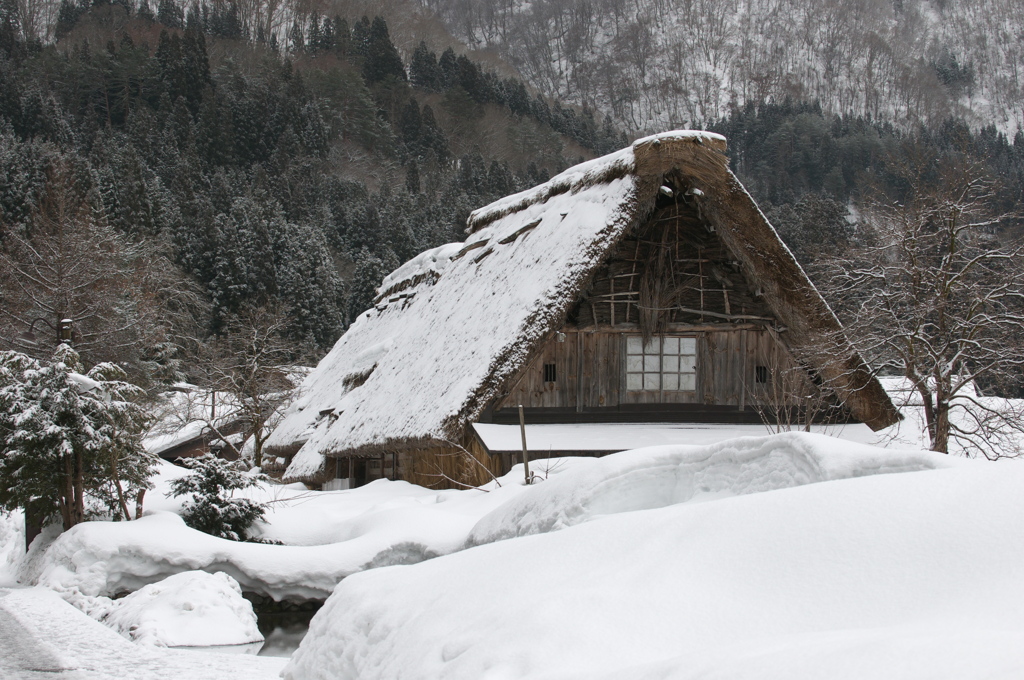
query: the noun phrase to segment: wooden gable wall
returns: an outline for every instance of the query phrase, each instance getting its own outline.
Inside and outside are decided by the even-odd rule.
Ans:
[[[646,421],[759,422],[764,404],[792,403],[794,394],[806,395],[816,391],[809,376],[796,366],[775,328],[775,320],[757,292],[748,284],[731,255],[677,185],[674,198],[661,200],[650,220],[641,229],[623,239],[571,311],[564,327],[535,351],[533,359],[484,419],[496,422],[516,422],[519,403],[527,409],[529,422]],[[626,385],[627,338],[639,336],[657,342],[659,338],[694,338],[696,350],[694,389],[630,390]]]

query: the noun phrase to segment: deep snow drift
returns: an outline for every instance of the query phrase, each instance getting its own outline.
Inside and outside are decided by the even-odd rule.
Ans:
[[[872,451],[797,434],[749,441],[748,455],[757,445],[765,455],[727,458],[727,449],[744,450],[743,441],[720,444],[718,464],[700,463],[695,451],[677,457],[682,473],[667,469],[668,452],[630,452],[617,458],[660,460],[665,474],[680,484],[664,488],[664,499],[684,502],[645,510],[621,500],[650,480],[615,457],[584,467],[536,487],[480,523],[474,534],[515,535],[526,527],[553,528],[551,508],[579,507],[565,516],[590,520],[558,531],[495,542],[417,565],[376,570],[346,578],[320,612],[283,675],[290,680],[339,678],[467,679],[500,678],[681,680],[685,678],[1019,678],[1024,666],[1024,467],[1016,462],[961,461],[937,454]],[[916,466],[923,471],[895,474],[871,474]],[[787,489],[795,478],[821,481]],[[691,492],[712,479],[706,496]],[[699,455],[710,463],[716,454],[706,450]]]
[[[737,438],[705,446],[664,446],[639,449],[592,460],[591,464],[532,488],[488,514],[472,530],[468,543],[478,545],[512,537],[545,532],[578,524],[598,516],[753,493],[851,477],[930,469],[948,464],[946,460],[924,452],[896,452],[843,441],[817,434],[786,433],[773,436]]]
[[[323,599],[346,576],[370,568],[416,562],[457,551],[466,546],[575,524],[601,514],[670,505],[697,498],[742,494],[873,473],[926,469],[950,462],[948,458],[917,452],[885,451],[820,435],[790,433],[772,436],[742,438],[707,446],[674,446],[635,450],[601,458],[570,458],[535,462],[534,472],[551,471],[550,480],[526,488],[520,466],[486,489],[434,491],[405,483],[379,480],[356,490],[318,493],[286,487],[272,488],[278,496],[261,530],[263,537],[292,543],[284,546],[234,542],[189,529],[173,511],[176,501],[167,500],[153,505],[164,510],[131,522],[88,522],[58,536],[47,550],[27,559],[21,573],[22,582],[43,584],[63,593],[112,597],[187,570],[223,571],[239,582],[242,590],[263,593],[277,599]],[[184,471],[164,466],[158,490]],[[257,489],[255,497],[268,499],[272,487]]]
[[[413,563],[460,549],[478,519],[523,490],[521,468],[488,489],[435,491],[403,482],[380,480],[351,491],[311,492],[292,486],[263,485],[244,494],[270,503],[266,522],[258,524],[256,533],[263,538],[284,542],[289,545],[271,545],[219,539],[187,527],[176,513],[182,500],[163,497],[171,479],[188,472],[164,463],[154,489],[147,496],[147,516],[131,522],[85,522],[62,534],[51,533],[49,546],[37,540],[30,555],[22,562],[18,580],[26,584],[43,584],[67,595],[73,602],[77,596],[110,597],[135,590],[182,571],[197,570],[228,573],[246,591],[253,591],[279,599],[324,599],[342,578],[360,570],[384,565]],[[593,461],[579,459],[560,462],[555,473]],[[91,604],[80,602],[87,611]]]
[[[238,583],[227,574],[190,571],[173,575],[157,583],[148,585],[121,599],[113,601],[102,621],[133,641],[164,646],[208,646],[239,645],[263,641],[251,603],[243,598]]]

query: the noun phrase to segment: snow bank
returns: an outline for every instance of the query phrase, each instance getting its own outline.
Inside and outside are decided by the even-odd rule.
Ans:
[[[648,680],[783,678],[1018,678],[1024,666],[1024,468],[1020,464],[969,461],[946,469],[846,479],[607,516],[559,531],[485,545],[410,567],[389,568],[358,574],[342,583],[318,615],[283,675],[287,680],[401,678],[405,680],[625,678]],[[825,469],[857,468],[845,452],[848,461]]]
[[[21,510],[9,513],[0,511],[0,587],[13,584],[16,579],[16,572],[17,566],[25,554],[24,545],[24,516]]]
[[[585,451],[599,453],[616,452],[653,446],[674,445],[703,445],[716,443],[727,439],[746,436],[765,436],[767,427],[761,424],[668,423],[565,423],[561,424],[526,424],[527,441],[534,456],[543,461],[543,452]],[[504,425],[489,423],[475,423],[471,426],[491,453],[502,452],[520,453],[522,447],[520,425]],[[812,425],[813,432],[866,444],[876,444],[879,437],[861,422],[838,425]],[[922,448],[917,445],[903,448]]]
[[[164,498],[162,492],[183,470],[163,464],[144,518],[130,522],[87,522],[59,535],[47,533],[23,564],[20,581],[55,588],[101,619],[107,612],[93,600],[133,591],[183,571],[225,572],[239,583],[243,591],[257,592],[278,599],[325,599],[343,578],[369,568],[416,563],[473,545],[571,526],[604,515],[876,473],[924,469],[957,463],[937,454],[887,451],[823,436],[794,433],[763,437],[747,437],[704,446],[668,446],[625,452],[598,459],[582,457],[535,461],[531,468],[549,479],[526,488],[519,466],[486,490],[430,490],[403,482],[379,480],[358,489],[335,492],[309,492],[265,484],[244,494],[270,504],[266,522],[258,523],[254,534],[286,545],[235,542],[210,536],[187,527],[175,513],[181,500]]]
[[[105,623],[133,641],[164,646],[204,646],[237,645],[263,641],[251,603],[243,597],[238,583],[227,574],[190,571],[173,575],[157,583],[148,585],[122,599],[114,601],[112,609],[103,619]]]
[[[23,583],[48,585],[99,618],[106,614],[93,600],[133,591],[186,570],[222,571],[234,578],[244,591],[257,592],[278,599],[325,599],[341,579],[365,568],[413,563],[460,549],[476,521],[523,490],[521,469],[500,480],[501,488],[436,491],[401,482],[380,480],[351,491],[311,492],[267,484],[243,494],[270,504],[265,522],[258,523],[255,533],[263,538],[288,543],[283,545],[236,542],[211,536],[187,527],[175,512],[181,499],[165,499],[161,493],[181,469],[162,465],[150,505],[147,500],[147,516],[132,522],[85,522],[62,534],[48,533],[23,563],[19,579]],[[578,460],[557,465],[556,473],[585,463]]]
[[[633,450],[595,460],[591,465],[536,486],[485,516],[472,530],[468,543],[478,545],[512,537],[546,532],[578,524],[598,516],[673,505],[679,503],[755,493],[825,481],[874,474],[932,469],[952,464],[947,456],[923,452],[895,452],[815,434],[793,432],[770,436],[732,439],[707,446],[664,446]]]
[[[132,591],[182,571],[196,570],[223,571],[238,581],[243,590],[259,592],[277,599],[323,599],[341,579],[375,560],[381,564],[413,563],[458,548],[475,519],[471,517],[444,518],[430,512],[421,520],[387,522],[385,517],[376,531],[369,531],[346,541],[320,546],[279,546],[229,541],[191,529],[174,513],[157,513],[129,523],[86,522],[62,534],[46,552],[46,564],[36,582],[59,591],[77,590],[88,596],[112,596],[123,591]]]

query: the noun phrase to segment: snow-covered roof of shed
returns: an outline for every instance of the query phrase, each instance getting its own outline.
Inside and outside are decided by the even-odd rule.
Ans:
[[[688,172],[707,180],[707,191],[721,193],[743,204],[740,215],[727,214],[722,219],[757,221],[753,231],[770,245],[769,262],[751,265],[764,275],[780,265],[789,277],[780,287],[794,287],[823,323],[836,325],[835,319],[768,223],[727,168],[724,137],[708,132],[676,131],[639,140],[627,149],[575,166],[539,186],[502,199],[474,212],[468,220],[468,240],[423,252],[384,278],[374,307],[361,315],[303,383],[301,394],[266,444],[270,452],[297,453],[285,476],[286,480],[323,478],[325,455],[363,455],[454,441],[526,363],[534,346],[562,325],[571,305],[597,266],[631,227],[641,224],[652,211],[664,173],[689,162]],[[711,217],[735,209],[709,200],[706,205]],[[745,223],[734,227],[734,237],[748,229]],[[758,244],[746,245],[746,250],[757,254]],[[781,309],[790,303],[782,292]]]

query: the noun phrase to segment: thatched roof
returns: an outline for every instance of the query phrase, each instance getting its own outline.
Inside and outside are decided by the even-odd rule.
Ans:
[[[701,212],[738,259],[747,278],[761,288],[763,298],[786,329],[790,348],[827,346],[828,352],[808,352],[807,357],[831,356],[815,367],[823,378],[831,380],[852,414],[876,430],[893,423],[899,416],[883,390],[839,332],[839,323],[791,254],[727,166],[724,138],[708,132],[670,132],[639,140],[629,148],[571,168],[542,185],[498,201],[470,215],[467,241],[425,251],[383,280],[376,306],[359,317],[303,384],[301,395],[266,445],[272,453],[296,454],[285,479],[308,479],[322,474],[324,455],[375,455],[383,451],[435,446],[460,440],[465,430],[525,366],[535,346],[560,327],[588,280],[624,234],[644,223],[653,210],[664,174],[675,169],[689,179]]]

